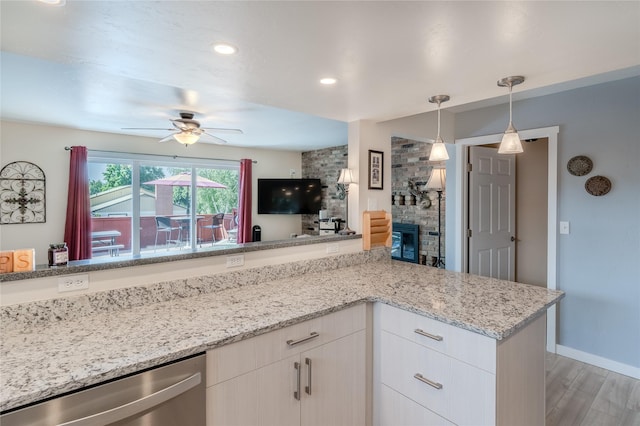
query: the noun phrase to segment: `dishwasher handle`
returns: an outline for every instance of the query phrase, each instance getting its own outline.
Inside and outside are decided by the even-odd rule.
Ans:
[[[85,426],[99,424],[110,424],[150,409],[188,391],[201,383],[202,379],[200,371],[183,380],[156,392],[139,399],[111,409],[85,417],[60,424],[57,426]]]

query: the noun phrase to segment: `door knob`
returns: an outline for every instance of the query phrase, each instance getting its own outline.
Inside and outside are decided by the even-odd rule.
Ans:
[[[516,240],[515,236],[511,236],[510,239],[511,242],[517,241]]]

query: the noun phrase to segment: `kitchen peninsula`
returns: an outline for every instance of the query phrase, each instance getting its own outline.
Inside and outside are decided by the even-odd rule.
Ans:
[[[0,359],[0,409],[7,410],[175,360],[224,346],[362,304],[373,304],[375,310],[386,305],[401,313],[409,314],[466,333],[473,338],[485,339],[499,350],[502,341],[507,343],[544,317],[547,308],[558,302],[565,294],[536,287],[390,260],[388,249],[376,249],[369,253],[346,254],[333,257],[194,278],[49,301],[4,307],[2,313],[2,333]],[[527,343],[544,352],[544,333],[541,340]],[[381,343],[374,336],[373,360]],[[136,303],[135,298],[145,298],[145,303]]]

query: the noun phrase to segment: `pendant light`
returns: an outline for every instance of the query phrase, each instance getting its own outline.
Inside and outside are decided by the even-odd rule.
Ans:
[[[504,134],[500,145],[498,151],[499,154],[513,154],[522,153],[523,150],[519,135],[513,125],[512,120],[512,86],[524,83],[525,77],[521,76],[510,76],[502,79],[497,82],[497,85],[501,87],[509,87],[509,124]]]
[[[449,100],[451,98],[447,95],[435,95],[428,99],[430,103],[437,103],[438,107],[438,125],[437,136],[432,146],[429,158],[429,161],[439,161],[448,160],[449,158],[445,145],[440,135],[440,109],[441,103]]]

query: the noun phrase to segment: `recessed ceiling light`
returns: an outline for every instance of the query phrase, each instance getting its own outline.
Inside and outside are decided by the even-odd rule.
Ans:
[[[51,5],[60,6],[64,6],[66,2],[66,0],[39,0],[40,2]]]
[[[322,78],[320,81],[321,84],[326,85],[332,85],[336,83],[337,81],[337,79],[336,78],[328,77],[326,78]]]
[[[224,55],[231,55],[237,53],[238,49],[234,46],[226,43],[215,43],[213,46],[213,50],[217,53]]]

